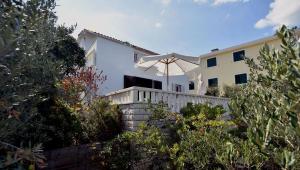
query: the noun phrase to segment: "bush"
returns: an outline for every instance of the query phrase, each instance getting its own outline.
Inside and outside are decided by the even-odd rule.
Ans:
[[[234,97],[242,90],[243,86],[239,86],[235,85],[233,86],[229,86],[225,85],[223,88],[223,94],[220,96],[230,98]]]
[[[299,121],[300,117],[299,113],[300,107],[300,55],[298,38],[293,30],[288,29],[284,26],[277,31],[277,35],[281,40],[281,50],[273,49],[266,45],[260,50],[260,54],[258,58],[259,63],[255,63],[253,59],[246,59],[250,69],[250,78],[246,87],[238,94],[233,99],[230,105],[231,111],[242,124],[246,125],[247,129],[247,137],[257,149],[260,152],[256,153],[266,156],[265,161],[271,163],[275,166],[281,166],[282,169],[300,169],[299,157],[300,149],[300,125]]]
[[[135,163],[137,159],[138,161],[138,153],[132,153],[136,150],[132,149],[132,144],[131,139],[133,138],[131,133],[126,133],[126,132],[122,134],[117,136],[106,144],[105,145],[103,150],[99,152],[99,158],[98,162],[102,162],[100,166],[101,166],[100,169],[130,169]]]
[[[186,107],[183,107],[180,111],[181,115],[182,113],[184,117],[189,117],[201,114],[204,114],[207,118],[211,120],[215,119],[225,113],[225,111],[222,106],[218,105],[219,106],[212,106],[208,104],[196,104],[188,103]]]
[[[26,140],[29,141],[34,141],[39,143],[43,143],[43,146],[47,149],[52,149],[66,147],[73,145],[77,145],[81,143],[82,140],[84,140],[83,128],[82,127],[80,121],[72,111],[71,109],[66,106],[63,102],[54,100],[55,99],[50,99],[39,104],[38,108],[40,115],[34,120],[42,122],[37,126],[36,124],[32,123],[32,131],[36,133]],[[24,133],[27,134],[29,133]]]
[[[149,107],[148,110],[151,114],[150,118],[148,119],[154,120],[165,119],[168,115],[170,112],[167,104],[162,101],[161,101],[156,104],[152,104],[149,100],[148,107]]]
[[[166,127],[161,128],[151,124],[142,124],[136,132],[130,132],[131,135],[130,140],[133,144],[133,153],[138,153],[138,158],[135,162],[150,160],[150,161],[147,167],[151,169],[197,169],[201,168],[208,169],[224,167],[218,157],[218,154],[226,151],[225,142],[229,138],[226,135],[226,129],[234,124],[233,123],[220,120],[216,120],[225,112],[221,106],[211,107],[207,104],[194,105],[190,104],[184,109],[184,117],[180,114],[171,113],[166,110],[162,111],[168,115],[172,115],[175,119],[174,121],[170,122],[167,115],[161,120],[167,120],[164,122],[169,122]],[[149,120],[151,123],[153,120]]]
[[[96,98],[92,103],[89,107],[88,105],[86,112],[82,116],[83,121],[83,125],[85,128],[90,141],[106,140],[111,139],[121,132],[122,128],[122,113],[117,105],[112,105],[109,101],[102,98]]]
[[[208,87],[206,91],[205,95],[212,96],[217,96],[215,97],[220,96],[219,88],[217,87]]]

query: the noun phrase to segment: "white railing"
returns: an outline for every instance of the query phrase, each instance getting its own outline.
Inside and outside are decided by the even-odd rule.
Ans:
[[[227,98],[223,98],[203,95],[199,95],[182,93],[175,92],[165,91],[155,89],[136,87],[132,87],[124,89],[118,91],[107,94],[106,97],[115,104],[125,104],[142,103],[146,103],[151,100],[151,103],[157,103],[161,101],[162,101],[167,104],[168,104],[168,106],[172,111],[176,112],[180,111],[181,108],[187,105],[187,103],[209,103],[213,105],[221,105],[226,109],[228,109],[228,105],[229,99]]]

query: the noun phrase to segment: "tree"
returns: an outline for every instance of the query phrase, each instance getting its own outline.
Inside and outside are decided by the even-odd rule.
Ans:
[[[45,124],[39,119],[42,115],[38,106],[44,102],[50,102],[55,97],[57,90],[55,84],[67,74],[72,73],[75,66],[80,67],[84,65],[84,51],[76,44],[76,40],[69,35],[74,29],[56,25],[57,18],[54,11],[56,5],[55,0],[30,0],[26,1],[20,0],[2,0],[0,4],[0,77],[1,80],[0,85],[0,141],[20,147],[23,142],[23,146],[35,145],[41,142],[41,140],[36,141],[31,139],[46,137],[39,132],[39,127],[45,128]],[[32,126],[36,127],[35,131],[28,131]],[[58,113],[53,115],[59,116]],[[51,102],[54,104],[58,102]]]
[[[107,79],[107,75],[103,75],[103,71],[98,72],[92,67],[88,67],[84,68],[77,68],[73,74],[69,74],[64,77],[59,83],[58,81],[58,89],[60,90],[60,94],[59,97],[63,99],[69,106],[75,110],[82,110],[84,105],[88,104],[88,105],[92,102],[91,99],[95,98],[98,96],[99,92],[99,85],[103,84],[103,82]]]
[[[69,28],[67,28],[63,26],[58,26],[57,28],[55,41],[54,42],[54,46],[50,49],[49,54],[54,55],[57,60],[59,60],[63,61],[63,65],[62,66],[64,67],[65,75],[74,74],[76,74],[77,69],[82,67],[85,66],[85,53],[83,49],[79,47],[79,45],[77,42],[71,35],[74,30],[75,26],[73,26]]]
[[[248,59],[247,62],[250,68],[250,80],[246,87],[240,91],[238,95],[232,100],[230,107],[233,114],[235,114],[240,123],[247,126],[247,135],[249,139],[259,150],[262,155],[266,156],[268,161],[274,164],[280,165],[284,169],[300,168],[300,124],[299,120],[300,116],[300,54],[299,41],[294,29],[288,29],[285,25],[277,31],[277,35],[281,40],[281,49],[271,49],[267,44],[262,48],[258,57],[259,63],[255,63],[253,59]]]

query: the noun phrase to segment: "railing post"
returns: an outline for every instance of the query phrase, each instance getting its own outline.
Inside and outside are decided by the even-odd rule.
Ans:
[[[150,101],[150,97],[151,93],[150,95],[151,92],[149,91],[145,91],[145,100],[147,103],[149,99]]]
[[[138,90],[139,101],[138,99],[139,102],[143,102],[144,100],[144,91],[140,90]]]
[[[150,95],[151,95],[151,103],[156,103],[156,92],[152,91]]]
[[[130,91],[130,99],[132,103],[136,103],[138,100],[138,91],[135,89],[134,89]]]

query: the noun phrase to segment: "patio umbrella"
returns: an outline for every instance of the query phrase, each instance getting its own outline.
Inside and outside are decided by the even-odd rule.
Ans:
[[[170,53],[172,54],[161,55],[157,55],[147,56],[141,57],[139,61],[136,65],[145,69],[145,71],[155,67],[156,70],[164,74],[166,74],[167,78],[167,90],[169,87],[169,76],[172,75],[182,75],[186,72],[188,72],[198,67],[199,65],[199,58],[190,56],[185,56],[180,54],[174,53]]]

